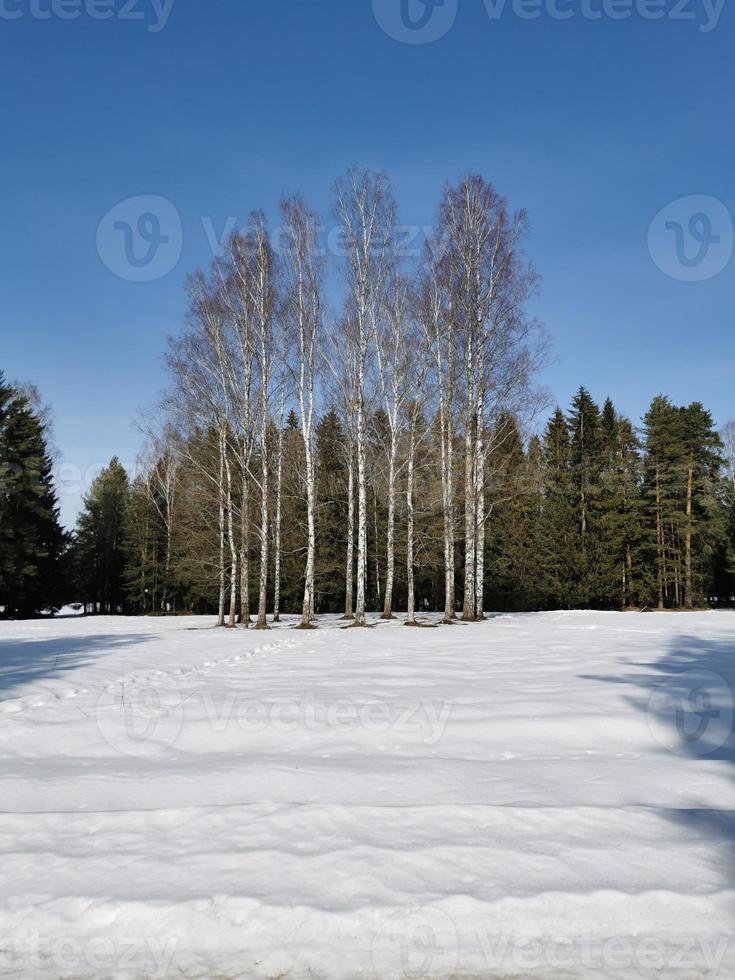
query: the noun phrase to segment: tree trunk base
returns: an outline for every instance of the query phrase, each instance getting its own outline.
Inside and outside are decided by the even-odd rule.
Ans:
[[[354,621],[355,617],[354,614],[346,614],[341,617],[341,621]]]
[[[354,620],[351,625],[346,628],[353,629],[359,629],[361,628],[366,629],[371,628],[367,621],[361,620],[363,621],[358,620],[353,617]]]
[[[391,613],[384,613],[380,616],[381,620],[385,620],[387,621],[394,620],[397,618]]]
[[[281,622],[280,615],[274,615],[272,619],[273,624],[274,623],[279,623]]]
[[[263,624],[259,623],[255,625],[254,629],[258,631],[268,631],[272,628],[266,623]]]
[[[318,626],[312,623],[299,623],[294,629],[306,631],[318,629]]]

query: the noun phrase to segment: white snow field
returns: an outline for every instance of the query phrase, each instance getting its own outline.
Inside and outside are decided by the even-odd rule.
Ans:
[[[482,624],[411,630],[396,622],[350,632],[330,618],[315,632],[295,632],[292,620],[269,633],[214,630],[210,619],[69,618],[0,626],[0,976],[23,978],[310,978],[314,980],[480,978],[600,978],[682,980],[735,977],[735,753],[732,692],[735,675],[735,613],[571,613],[492,616]]]

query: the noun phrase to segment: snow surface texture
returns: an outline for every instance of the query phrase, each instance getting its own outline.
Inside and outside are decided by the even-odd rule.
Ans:
[[[311,978],[317,980],[452,978],[599,978],[681,980],[735,977],[735,748],[732,693],[735,674],[735,613],[701,614],[564,613],[493,616],[483,624],[410,631],[397,622],[349,632],[327,619],[318,632],[297,633],[288,621],[270,633],[216,631],[205,619],[68,618],[0,627],[0,976],[24,978]]]

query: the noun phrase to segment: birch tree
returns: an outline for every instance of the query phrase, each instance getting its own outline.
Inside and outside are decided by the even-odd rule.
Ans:
[[[395,209],[392,194],[384,174],[353,168],[335,186],[335,215],[340,225],[344,248],[343,270],[347,292],[343,342],[353,352],[356,367],[355,402],[357,483],[357,587],[354,626],[366,627],[367,502],[367,458],[366,453],[367,407],[370,396],[372,358],[377,316],[383,304],[388,269],[393,249],[392,237]]]
[[[318,219],[299,196],[282,201],[281,209],[286,228],[285,269],[285,309],[295,336],[298,362],[294,371],[299,409],[300,426],[304,450],[307,515],[307,550],[301,623],[301,628],[307,629],[313,626],[315,615],[316,509],[315,436],[315,386],[322,326],[324,261],[318,254],[316,239]]]
[[[217,447],[216,466],[214,470],[205,464],[207,457],[198,453],[190,454],[191,462],[197,465],[216,490],[218,502],[219,578],[218,626],[225,626],[227,572],[226,541],[229,541],[230,625],[235,626],[236,603],[237,557],[234,540],[234,509],[230,468],[231,402],[231,360],[226,329],[226,319],[218,299],[202,272],[188,278],[190,305],[188,319],[189,328],[179,340],[170,344],[169,364],[177,380],[178,406],[188,423],[214,433]]]
[[[439,423],[439,452],[442,493],[444,582],[444,624],[452,624],[456,618],[455,555],[455,493],[454,448],[455,437],[454,408],[456,383],[455,364],[455,326],[447,291],[442,250],[431,240],[427,245],[425,266],[419,277],[417,296],[417,314],[423,330],[425,345],[432,362],[432,377]]]
[[[454,187],[446,187],[439,214],[444,269],[449,293],[448,299],[454,334],[462,346],[464,402],[464,501],[465,551],[463,619],[471,622],[483,617],[485,522],[485,471],[487,456],[485,434],[489,419],[522,384],[527,374],[517,370],[517,364],[523,362],[525,342],[535,324],[525,316],[524,306],[535,287],[535,273],[523,258],[519,247],[528,226],[525,212],[509,215],[506,202],[485,179],[471,174]]]
[[[395,545],[396,487],[399,469],[398,454],[404,408],[411,393],[408,381],[408,364],[415,355],[406,326],[408,307],[409,283],[393,269],[390,273],[385,296],[385,311],[377,326],[375,340],[379,385],[388,426],[389,441],[388,450],[388,511],[386,541],[386,580],[382,618],[388,620],[393,619],[393,598],[395,571]]]
[[[273,623],[280,623],[281,599],[281,568],[282,546],[282,507],[283,485],[284,440],[285,402],[285,377],[281,376],[280,387],[276,457],[276,473],[274,535],[274,588]]]
[[[257,415],[256,394],[254,390],[256,378],[255,323],[258,312],[253,300],[252,237],[235,233],[229,239],[225,260],[218,265],[220,297],[232,327],[233,339],[231,356],[232,362],[231,374],[233,391],[233,418],[237,436],[235,448],[239,472],[240,506],[239,566],[240,570],[239,595],[239,621],[247,627],[250,622],[250,562],[251,540],[250,495],[252,477],[251,468],[256,443],[254,423]]]
[[[252,314],[253,344],[258,373],[258,393],[257,426],[259,437],[260,470],[259,474],[260,494],[260,567],[257,630],[269,629],[267,621],[267,597],[269,554],[269,495],[270,491],[269,454],[269,417],[274,354],[274,316],[276,304],[276,260],[269,238],[265,217],[260,211],[251,216],[247,238],[246,257],[248,271],[246,277],[247,300]]]

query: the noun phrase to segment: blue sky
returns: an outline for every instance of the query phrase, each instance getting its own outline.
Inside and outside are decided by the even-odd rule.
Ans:
[[[564,405],[581,382],[637,420],[654,394],[663,391],[679,402],[701,399],[722,423],[735,415],[733,395],[735,267],[727,224],[735,210],[735,136],[732,123],[735,10],[724,8],[713,30],[706,0],[686,0],[693,19],[671,19],[675,0],[664,0],[666,17],[651,21],[640,14],[644,0],[629,0],[628,19],[584,16],[602,9],[603,0],[556,0],[572,17],[556,20],[550,0],[490,17],[485,0],[447,0],[431,17],[457,18],[433,43],[401,43],[379,26],[400,24],[400,1],[362,0],[174,0],[165,24],[154,0],[108,0],[111,19],[98,19],[89,0],[0,0],[0,71],[2,78],[0,366],[9,377],[35,381],[55,410],[57,441],[68,464],[84,474],[116,454],[132,463],[141,440],[133,422],[139,409],[151,406],[165,380],[162,358],[166,336],[179,328],[185,307],[182,285],[186,272],[212,259],[206,226],[220,234],[229,217],[242,224],[255,206],[273,212],[280,195],[299,189],[327,213],[333,179],[354,161],[391,173],[406,224],[431,225],[442,184],[469,170],[481,172],[532,219],[529,252],[544,280],[534,307],[552,337],[552,359],[541,380]],[[105,266],[105,239],[98,250],[98,227],[113,206],[146,194],[170,200],[181,220],[181,256],[172,271],[150,282],[130,282]],[[685,258],[707,253],[701,264],[677,265],[675,226],[682,228]],[[63,517],[72,522],[79,494],[63,496]],[[406,0],[416,20],[424,9],[420,0]],[[666,207],[658,222],[649,251],[648,225]]]

